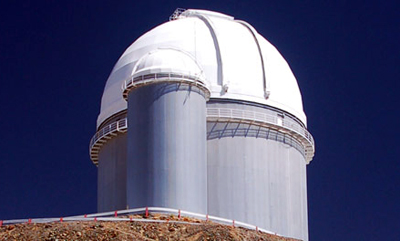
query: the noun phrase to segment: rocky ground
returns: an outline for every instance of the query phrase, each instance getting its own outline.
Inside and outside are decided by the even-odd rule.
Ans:
[[[167,223],[152,223],[136,221],[120,221],[116,222],[106,221],[77,221],[46,223],[29,223],[9,225],[4,225],[0,227],[0,240],[59,240],[137,240],[235,240],[254,240],[277,241],[296,241],[296,240],[246,229],[223,225],[212,222],[206,222],[200,220],[185,218],[179,220],[193,223],[195,224],[185,224],[169,222]],[[178,220],[177,216],[153,216],[152,219]]]

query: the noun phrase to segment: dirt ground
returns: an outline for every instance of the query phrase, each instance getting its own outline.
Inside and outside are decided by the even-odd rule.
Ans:
[[[69,240],[148,240],[207,240],[253,240],[276,241],[297,241],[297,240],[282,237],[246,229],[223,225],[212,222],[207,222],[199,220],[186,218],[182,218],[180,221],[192,222],[196,225],[186,224],[179,224],[171,222],[167,223],[153,223],[134,221],[120,221],[116,222],[106,221],[77,221],[46,223],[40,223],[4,225],[0,228],[0,240],[50,240],[54,241]],[[179,220],[174,216],[158,216],[150,218],[157,219]]]

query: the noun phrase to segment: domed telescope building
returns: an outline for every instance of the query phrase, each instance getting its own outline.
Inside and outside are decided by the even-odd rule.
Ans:
[[[312,159],[315,151],[314,141],[307,129],[306,115],[303,110],[301,94],[296,80],[288,64],[278,51],[249,24],[224,14],[202,10],[184,10],[178,9],[167,22],[156,27],[138,38],[122,55],[115,65],[107,81],[101,101],[101,110],[97,120],[97,131],[90,143],[90,158],[98,168],[98,211],[110,211],[130,208],[161,207],[177,209],[235,220],[254,225],[278,234],[308,241],[306,166]]]

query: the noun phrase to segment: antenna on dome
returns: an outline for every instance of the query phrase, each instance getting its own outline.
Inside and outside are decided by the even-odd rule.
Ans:
[[[177,8],[169,18],[169,21],[177,20],[182,13],[186,11],[186,9],[182,8]]]

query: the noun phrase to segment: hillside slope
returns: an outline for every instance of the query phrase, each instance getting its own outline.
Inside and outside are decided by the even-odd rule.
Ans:
[[[297,239],[286,238],[278,236],[247,229],[218,224],[210,221],[206,222],[200,220],[183,218],[184,221],[192,223],[176,223],[172,222],[164,223],[160,223],[133,221],[77,221],[44,223],[26,223],[0,226],[0,240],[64,240],[163,240],[254,240],[277,241],[294,241]],[[172,220],[176,219],[171,216]]]

